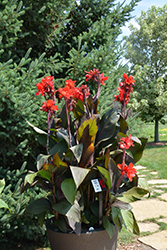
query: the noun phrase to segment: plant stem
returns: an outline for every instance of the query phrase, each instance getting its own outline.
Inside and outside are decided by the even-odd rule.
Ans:
[[[47,138],[46,151],[49,156],[49,136],[50,122],[50,112],[48,112],[47,121]]]
[[[64,97],[65,101],[65,105],[67,120],[67,125],[68,125],[67,129],[69,137],[69,147],[71,147],[71,139],[70,126],[70,119],[69,115],[68,106],[67,99],[65,98]]]

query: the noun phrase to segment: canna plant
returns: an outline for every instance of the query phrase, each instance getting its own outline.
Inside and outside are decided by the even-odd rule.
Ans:
[[[79,235],[82,230],[92,228],[104,228],[108,233],[110,237],[112,237],[115,225],[119,230],[124,226],[134,233],[139,234],[139,229],[134,215],[130,203],[139,199],[149,193],[147,183],[142,179],[138,178],[136,169],[134,165],[142,156],[143,151],[148,139],[133,137],[129,132],[127,121],[129,110],[127,106],[130,99],[130,95],[133,90],[134,80],[132,76],[123,75],[123,80],[118,86],[119,94],[115,96],[115,100],[121,103],[121,113],[111,107],[108,111],[101,116],[99,105],[100,90],[108,78],[100,73],[98,69],[93,69],[86,73],[86,82],[93,81],[97,86],[96,94],[93,97],[87,85],[83,85],[79,87],[74,86],[77,81],[67,80],[64,88],[60,88],[56,91],[54,87],[54,79],[50,76],[44,78],[37,86],[38,91],[35,95],[42,95],[45,100],[42,105],[41,110],[47,114],[47,130],[43,131],[29,123],[38,134],[38,140],[46,149],[46,155],[40,154],[37,158],[37,171],[28,173],[22,186],[22,191],[35,185],[39,185],[42,189],[46,190],[44,197],[35,200],[27,207],[26,212],[37,214],[41,225],[46,218],[51,218],[52,225],[59,230],[63,232],[68,232],[73,231]],[[58,110],[58,101],[62,103],[62,108]]]

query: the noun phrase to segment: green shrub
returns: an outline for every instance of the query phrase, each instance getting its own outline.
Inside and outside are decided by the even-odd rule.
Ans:
[[[20,170],[15,170],[11,171],[7,169],[0,168],[0,179],[5,177],[6,185],[0,197],[9,205],[10,211],[4,208],[0,209],[0,241],[1,249],[12,249],[16,246],[20,244],[29,240],[29,242],[33,241],[36,245],[40,246],[39,242],[44,245],[46,238],[45,231],[45,227],[40,227],[37,221],[37,219],[34,215],[24,214],[25,209],[30,202],[35,198],[33,197],[39,198],[39,189],[31,190],[27,191],[23,194],[20,194],[20,185],[23,180],[24,176],[27,171],[25,170],[26,164],[25,162]]]

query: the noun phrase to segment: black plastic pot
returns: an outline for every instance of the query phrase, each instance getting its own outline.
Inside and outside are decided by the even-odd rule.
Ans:
[[[63,233],[59,231],[56,231],[47,224],[47,232],[48,238],[50,242],[51,248],[53,250],[116,250],[117,244],[118,233],[118,229],[115,227],[113,236],[111,240],[106,230],[102,229],[95,230],[88,232],[82,232],[79,236],[74,233]]]

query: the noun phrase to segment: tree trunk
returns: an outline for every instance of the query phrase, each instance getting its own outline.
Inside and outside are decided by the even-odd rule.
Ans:
[[[157,119],[155,120],[155,124],[154,137],[154,142],[159,142],[159,134],[158,127],[159,123],[158,125],[159,120]]]

